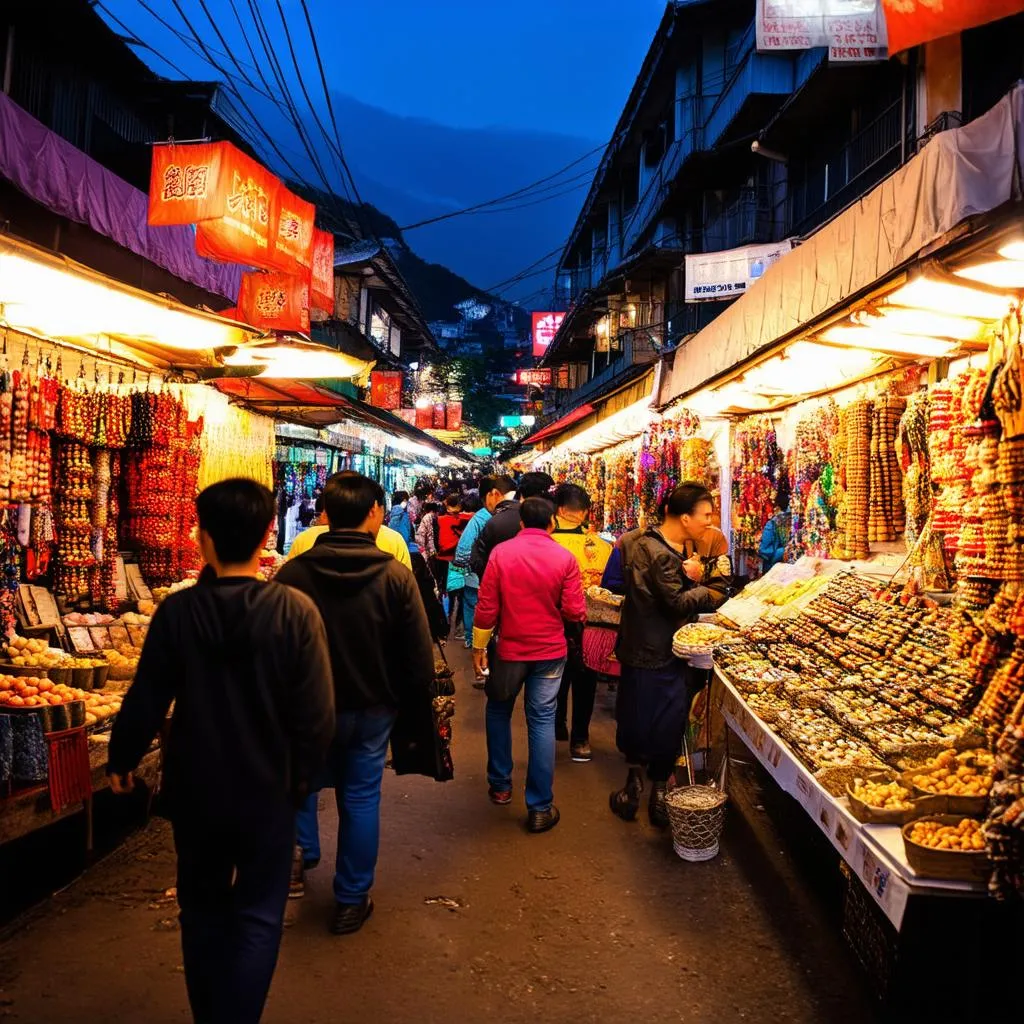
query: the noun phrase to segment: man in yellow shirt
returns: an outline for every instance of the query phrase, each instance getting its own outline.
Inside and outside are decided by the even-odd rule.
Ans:
[[[329,530],[323,505],[323,494],[317,497],[315,506],[317,517],[313,525],[296,536],[287,555],[288,561],[312,548],[318,538]],[[400,534],[386,526],[381,525],[376,541],[377,547],[390,554],[400,563],[411,571],[412,567],[410,554],[407,545]]]
[[[556,738],[561,741],[570,741],[570,757],[574,762],[585,763],[593,759],[588,735],[596,697],[597,675],[584,664],[582,649],[582,626],[566,624],[568,654],[558,699],[556,715]],[[584,488],[567,482],[557,488],[554,495],[557,514],[553,539],[573,554],[579,564],[584,589],[599,584],[612,551],[612,545],[585,527],[593,502]],[[570,691],[573,705],[570,729],[568,709]]]

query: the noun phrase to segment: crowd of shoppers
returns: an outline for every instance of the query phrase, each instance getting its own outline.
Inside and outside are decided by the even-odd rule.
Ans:
[[[370,917],[379,843],[381,786],[389,749],[396,771],[417,770],[437,739],[434,649],[453,634],[472,650],[478,686],[485,690],[488,794],[494,805],[509,806],[513,791],[512,714],[522,692],[529,740],[525,789],[528,833],[546,833],[560,822],[553,795],[557,744],[567,741],[572,762],[591,761],[590,730],[598,678],[585,662],[581,637],[587,616],[585,588],[597,582],[625,597],[615,653],[621,668],[616,707],[616,743],[629,768],[625,784],[608,799],[612,813],[633,821],[649,784],[649,820],[666,826],[666,787],[681,752],[694,687],[686,665],[672,655],[674,631],[722,601],[731,570],[723,535],[712,526],[713,497],[699,484],[683,483],[664,496],[657,521],[609,543],[589,525],[591,498],[578,483],[556,486],[548,474],[494,475],[440,491],[424,482],[387,500],[379,484],[352,471],[330,477],[273,583],[258,580],[259,556],[274,520],[274,496],[253,480],[228,480],[206,489],[197,500],[200,542],[207,565],[196,586],[168,597],[153,618],[136,677],[111,736],[108,772],[116,793],[133,788],[132,773],[174,707],[166,742],[164,793],[174,828],[186,982],[196,1021],[259,1021],[277,959],[287,895],[301,895],[303,874],[321,861],[318,815],[322,789],[334,788],[339,821],[331,931],[342,935],[357,932]]]

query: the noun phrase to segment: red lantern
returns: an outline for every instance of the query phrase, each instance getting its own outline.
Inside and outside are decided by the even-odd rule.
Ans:
[[[403,377],[401,371],[374,371],[370,373],[370,404],[378,408],[389,410],[396,410],[400,408]]]
[[[462,421],[462,401],[448,403],[446,409],[446,429],[450,431],[457,431],[461,429]]]
[[[243,321],[262,330],[271,331],[291,331],[308,332],[310,324],[309,317],[309,284],[304,278],[277,272],[248,272],[242,275],[238,309]]]
[[[415,412],[415,426],[421,429],[432,429],[433,423],[433,407],[430,403],[422,406],[417,405]]]
[[[1020,0],[945,0],[942,4],[931,0],[883,0],[888,33],[888,48],[890,56],[924,43],[1019,13],[1021,9]]]
[[[231,152],[221,159],[218,189],[223,195],[223,214],[197,223],[196,248],[199,255],[225,262],[233,262],[266,269],[279,269],[275,248],[275,233],[278,226],[277,215],[281,186],[279,180],[264,167],[231,146]]]
[[[148,210],[148,224],[158,226],[189,224],[223,215],[224,199],[220,186],[222,161],[228,150],[233,148],[227,143],[184,144],[153,145]]]
[[[278,190],[276,213],[277,226],[273,242],[274,260],[279,270],[288,273],[298,273],[300,268],[307,271],[312,268],[315,225],[315,207],[282,186]]]
[[[321,319],[328,319],[334,315],[335,304],[334,283],[334,260],[335,240],[332,232],[313,230],[313,253],[311,273],[311,307],[326,314]]]

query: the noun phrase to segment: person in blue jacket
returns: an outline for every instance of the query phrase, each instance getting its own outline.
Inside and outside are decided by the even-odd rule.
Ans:
[[[786,548],[791,538],[791,519],[787,504],[777,500],[776,505],[777,510],[775,514],[765,525],[763,531],[758,553],[762,561],[763,572],[767,573],[775,564],[783,561]]]
[[[409,548],[410,554],[417,553],[419,549],[415,539],[415,525],[408,509],[409,495],[407,491],[395,491],[392,496],[392,505],[388,516],[387,525],[401,535]]]

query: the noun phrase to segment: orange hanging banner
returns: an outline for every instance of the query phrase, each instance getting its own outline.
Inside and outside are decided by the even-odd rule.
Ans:
[[[264,269],[280,269],[275,258],[274,236],[278,226],[277,217],[279,194],[282,187],[278,179],[264,167],[233,147],[221,159],[218,189],[224,196],[222,213],[214,219],[203,220],[197,224],[196,249],[201,256],[227,262],[239,263]]]
[[[222,215],[224,208],[224,198],[219,188],[222,160],[230,143],[201,143],[184,145],[153,145],[148,208],[148,224],[158,226],[189,224]]]
[[[311,273],[311,308],[323,316],[314,317],[320,319],[330,319],[334,314],[335,303],[334,280],[334,261],[335,239],[331,232],[314,229],[313,236],[313,253]]]
[[[243,322],[265,331],[291,331],[308,332],[310,327],[309,312],[309,283],[304,277],[276,272],[248,272],[243,274],[239,296],[238,311]]]
[[[1024,0],[882,0],[888,32],[888,51],[892,55],[933,40],[1019,13],[1024,10]]]
[[[315,227],[315,206],[299,197],[283,186],[279,186],[276,213],[276,231],[273,244],[274,260],[279,270],[288,273],[299,273],[300,269],[310,271],[313,261],[313,246]]]

